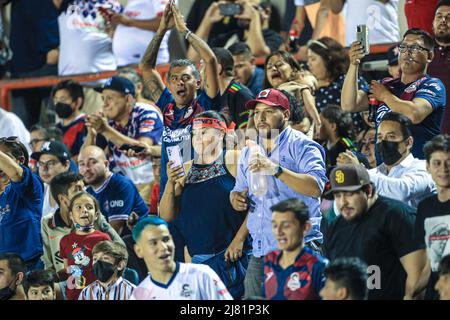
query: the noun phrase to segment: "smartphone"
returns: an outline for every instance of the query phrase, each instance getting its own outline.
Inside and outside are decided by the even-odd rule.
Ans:
[[[131,145],[127,144],[123,144],[119,149],[119,150],[126,151],[130,149],[136,152],[137,153],[143,152],[145,149],[145,147],[141,146]]]
[[[224,16],[233,16],[241,14],[243,9],[241,5],[236,3],[221,3],[223,4],[219,4],[219,6],[220,14]]]
[[[169,161],[173,162],[172,168],[182,167],[184,172],[184,170],[182,158],[180,147],[177,145],[173,146],[171,146],[167,147],[167,152]]]
[[[366,25],[358,25],[357,28],[357,39],[363,47],[363,53],[367,56],[370,52],[369,40],[368,29]]]

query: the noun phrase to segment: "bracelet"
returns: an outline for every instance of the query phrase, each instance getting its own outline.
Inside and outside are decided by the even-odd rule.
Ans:
[[[192,31],[188,30],[185,35],[185,39],[188,40],[188,38],[192,33]]]

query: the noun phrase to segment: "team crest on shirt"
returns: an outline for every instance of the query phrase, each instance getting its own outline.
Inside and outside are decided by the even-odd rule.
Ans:
[[[417,86],[416,83],[414,83],[412,84],[405,89],[406,94],[407,93],[411,93],[417,90]]]
[[[194,292],[190,289],[190,285],[188,284],[183,284],[182,286],[182,290],[180,294],[181,296],[186,298],[190,297],[193,293]]]
[[[190,117],[194,111],[195,110],[191,107],[193,106],[189,106],[188,111],[187,109],[185,116],[184,114],[184,119],[186,119]]]
[[[295,291],[299,289],[302,285],[300,280],[300,276],[299,273],[295,272],[291,274],[289,280],[287,284],[287,286],[291,291]]]

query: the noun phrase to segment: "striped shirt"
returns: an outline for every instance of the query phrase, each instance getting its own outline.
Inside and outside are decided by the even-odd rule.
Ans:
[[[109,285],[107,289],[102,286],[98,280],[97,280],[82,290],[79,296],[79,300],[129,300],[136,286],[121,277],[113,284]]]

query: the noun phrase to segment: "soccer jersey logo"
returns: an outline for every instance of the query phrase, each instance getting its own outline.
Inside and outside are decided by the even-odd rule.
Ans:
[[[194,110],[192,107],[193,106],[189,106],[189,107],[184,116],[184,119],[187,119],[188,118],[193,114]]]
[[[287,286],[291,291],[295,291],[302,287],[299,273],[295,272],[290,275],[290,278],[287,284]]]
[[[180,295],[183,297],[187,298],[191,296],[193,292],[192,291],[189,284],[183,284],[182,289],[182,291]]]

